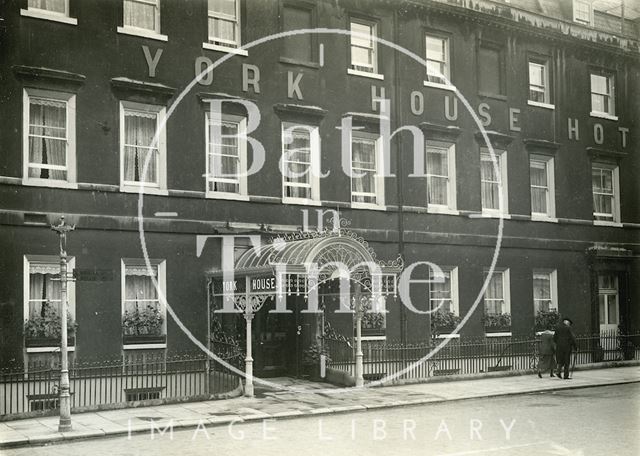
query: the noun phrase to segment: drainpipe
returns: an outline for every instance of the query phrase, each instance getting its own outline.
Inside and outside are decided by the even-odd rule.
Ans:
[[[403,193],[404,165],[403,167],[402,139],[400,135],[396,136],[397,146],[397,175],[396,179],[397,187],[398,221],[398,250],[400,255],[404,258],[405,249],[404,244],[404,231],[403,208],[404,200]],[[400,52],[394,51],[394,102],[389,104],[394,108],[393,118],[396,128],[402,121],[399,108],[401,97],[398,81],[400,76],[399,67]],[[400,302],[400,337],[402,345],[407,343],[407,318],[405,306]],[[399,22],[397,9],[393,13],[394,43],[399,44]]]

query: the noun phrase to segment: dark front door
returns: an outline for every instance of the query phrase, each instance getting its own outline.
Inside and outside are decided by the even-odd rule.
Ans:
[[[259,377],[272,377],[289,375],[292,368],[292,351],[295,352],[296,342],[296,336],[295,315],[291,313],[269,313],[275,306],[274,299],[269,299],[254,318],[253,343],[255,375]]]

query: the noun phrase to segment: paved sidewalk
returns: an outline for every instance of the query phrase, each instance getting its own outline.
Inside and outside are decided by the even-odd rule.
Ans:
[[[496,377],[361,389],[334,389],[326,384],[303,382],[290,379],[277,379],[276,383],[294,390],[268,391],[262,390],[252,399],[242,397],[233,399],[81,413],[72,416],[73,432],[57,433],[58,417],[49,417],[0,422],[0,448],[45,444],[57,441],[101,437],[131,433],[150,432],[152,428],[163,429],[171,423],[174,428],[194,428],[199,425],[208,427],[233,422],[296,417],[432,403],[465,399],[531,393],[535,392],[640,382],[640,365],[625,367],[579,371],[571,381],[545,377],[541,380],[534,375]]]

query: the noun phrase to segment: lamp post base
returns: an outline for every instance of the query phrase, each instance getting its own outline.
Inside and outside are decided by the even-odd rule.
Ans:
[[[65,420],[61,419],[59,423],[58,430],[58,432],[68,432],[72,431],[72,428],[71,419]]]

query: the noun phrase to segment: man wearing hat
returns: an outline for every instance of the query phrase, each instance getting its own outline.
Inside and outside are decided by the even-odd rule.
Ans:
[[[556,346],[557,375],[560,379],[562,370],[564,367],[564,379],[570,379],[569,375],[572,349],[577,349],[577,345],[575,337],[571,329],[572,321],[568,317],[564,317],[556,329],[553,338]]]

